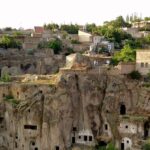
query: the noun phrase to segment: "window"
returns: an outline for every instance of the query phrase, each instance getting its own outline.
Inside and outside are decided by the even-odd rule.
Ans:
[[[3,117],[0,117],[0,123],[1,125],[4,119]]]
[[[129,140],[127,140],[127,143],[129,143]]]
[[[92,136],[89,136],[89,141],[92,141]]]
[[[128,129],[128,125],[126,125],[125,128]]]
[[[15,148],[19,147],[18,146],[17,142],[15,142]]]
[[[37,126],[35,125],[24,125],[24,129],[26,129],[37,130]]]
[[[144,63],[141,63],[141,67],[144,67]]]
[[[84,136],[84,141],[87,141],[87,136]]]
[[[77,131],[77,128],[75,127],[73,127],[73,131]]]
[[[120,113],[121,115],[125,115],[126,113],[126,108],[124,104],[123,103],[120,107]]]
[[[33,140],[32,145],[35,146],[35,142]]]
[[[72,137],[72,144],[76,143],[75,142],[75,137]]]
[[[148,63],[145,63],[145,67],[148,68]]]
[[[56,146],[56,150],[59,150],[59,146]]]
[[[109,125],[105,124],[105,130],[108,130],[108,126]]]
[[[34,150],[38,150],[37,146]]]
[[[81,136],[79,136],[79,139],[81,139]]]

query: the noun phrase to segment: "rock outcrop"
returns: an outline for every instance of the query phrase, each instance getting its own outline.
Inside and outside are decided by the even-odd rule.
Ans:
[[[104,145],[111,141],[120,149],[126,150],[128,148],[137,150],[140,149],[144,140],[149,137],[149,125],[150,103],[150,99],[149,88],[143,87],[141,82],[129,79],[124,76],[111,76],[107,73],[101,74],[93,74],[79,73],[81,74],[75,73],[61,74],[51,79],[47,78],[45,82],[38,77],[36,81],[14,82],[0,84],[0,149],[9,150],[55,150],[82,149],[87,149],[97,144]]]

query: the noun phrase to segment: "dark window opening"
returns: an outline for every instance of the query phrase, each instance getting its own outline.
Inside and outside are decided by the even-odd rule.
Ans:
[[[24,65],[22,64],[21,63],[20,67],[23,71],[24,68]]]
[[[121,150],[124,150],[124,143],[121,143]]]
[[[72,137],[72,144],[76,143],[75,142],[75,137]]]
[[[5,97],[6,96],[3,92],[3,97]]]
[[[92,141],[92,136],[89,136],[89,141]]]
[[[145,122],[144,127],[144,137],[145,139],[149,137],[149,129],[150,127],[149,122]]]
[[[141,67],[144,67],[144,63],[141,63]]]
[[[77,128],[75,127],[73,127],[73,131],[77,131]]]
[[[35,141],[31,142],[33,146],[35,146],[35,142],[33,142]]]
[[[59,146],[56,146],[56,150],[59,150]]]
[[[125,115],[126,113],[126,108],[124,104],[123,103],[120,107],[120,113],[121,115]]]
[[[0,124],[3,122],[4,118],[2,117],[0,117]]]
[[[108,126],[109,125],[105,124],[105,130],[108,130]]]
[[[148,68],[148,63],[145,63],[145,67]]]
[[[18,139],[18,136],[16,136],[16,139]]]
[[[17,142],[15,142],[15,148],[19,147],[18,146]]]
[[[1,127],[2,128],[4,128],[3,124]]]
[[[42,94],[44,92],[41,90],[38,92]]]
[[[37,146],[34,150],[38,150]]]
[[[35,125],[24,125],[24,129],[26,129],[37,130],[37,126]]]
[[[129,140],[127,140],[127,143],[129,143]]]
[[[125,128],[128,129],[128,125],[126,125]]]
[[[81,136],[79,136],[79,139],[81,139]]]
[[[84,136],[84,141],[87,141],[87,136]]]

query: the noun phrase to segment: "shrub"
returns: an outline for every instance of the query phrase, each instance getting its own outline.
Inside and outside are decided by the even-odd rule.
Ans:
[[[150,143],[145,143],[145,144],[142,149],[145,150],[150,150]]]
[[[71,40],[71,43],[74,44],[79,44],[81,43],[77,40]]]
[[[12,95],[7,95],[6,97],[5,95],[4,101],[11,103],[13,107],[16,107],[19,103],[19,101],[15,99],[14,98]]]
[[[132,72],[128,74],[131,79],[135,79],[138,80],[142,78],[142,74],[141,76],[140,72],[136,71],[132,71]]]
[[[0,79],[1,82],[7,82],[11,81],[11,79],[9,75],[9,73],[8,75],[7,73],[3,75]]]
[[[67,52],[65,54],[66,56],[71,54],[74,53],[74,52],[73,48],[68,47],[67,50]]]

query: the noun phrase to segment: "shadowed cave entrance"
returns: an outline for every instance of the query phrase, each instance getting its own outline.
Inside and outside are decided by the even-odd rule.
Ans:
[[[125,115],[126,113],[126,106],[123,104],[121,104],[120,107],[120,113],[121,115]]]
[[[149,133],[150,123],[148,121],[144,123],[144,139],[147,139],[149,137]]]

